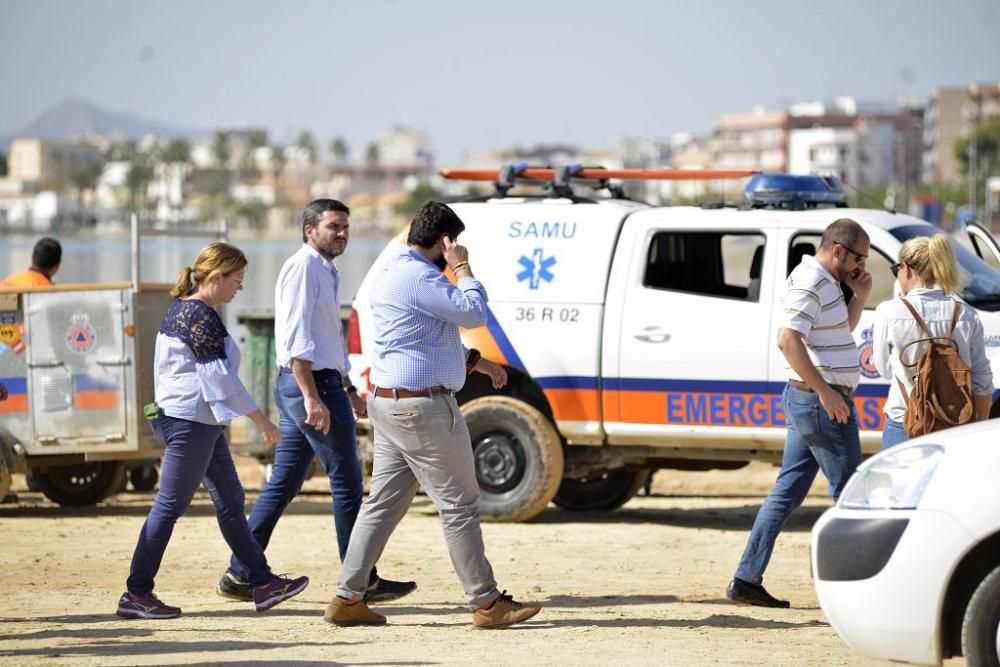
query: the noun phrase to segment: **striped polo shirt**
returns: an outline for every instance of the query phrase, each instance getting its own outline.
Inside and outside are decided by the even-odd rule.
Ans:
[[[806,255],[788,277],[782,301],[784,310],[780,327],[791,329],[802,334],[810,360],[827,383],[855,388],[858,384],[860,376],[858,348],[851,331],[848,319],[848,311],[839,282],[811,256]],[[785,367],[789,379],[802,380],[790,366]]]

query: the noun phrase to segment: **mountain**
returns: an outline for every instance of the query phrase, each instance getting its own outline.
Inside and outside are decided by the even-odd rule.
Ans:
[[[53,141],[69,141],[90,133],[99,133],[105,135],[122,135],[137,139],[150,134],[165,138],[191,138],[208,134],[204,131],[176,127],[131,115],[111,111],[77,98],[69,98],[48,109],[26,126],[0,139],[0,145],[6,149],[13,138],[20,137],[30,137]]]

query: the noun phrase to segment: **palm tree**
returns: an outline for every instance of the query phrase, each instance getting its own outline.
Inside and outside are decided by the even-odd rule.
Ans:
[[[329,148],[337,163],[342,164],[345,162],[349,154],[349,147],[346,141],[341,137],[336,137],[331,140]]]
[[[70,179],[76,193],[77,203],[77,215],[79,224],[83,223],[82,213],[84,208],[85,193],[95,190],[99,179],[103,171],[103,161],[75,166],[70,172]]]
[[[296,146],[306,151],[308,156],[308,160],[311,165],[316,163],[318,153],[316,141],[312,133],[307,130],[300,133],[296,141]]]

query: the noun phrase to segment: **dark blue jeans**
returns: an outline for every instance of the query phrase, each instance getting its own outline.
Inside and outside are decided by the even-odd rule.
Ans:
[[[749,539],[735,575],[739,579],[756,584],[761,583],[778,535],[793,511],[803,502],[817,473],[821,469],[829,481],[831,495],[836,500],[861,460],[861,453],[856,411],[852,400],[845,399],[850,409],[849,421],[842,424],[831,420],[816,394],[799,390],[786,384],[783,395],[783,410],[786,418],[787,432],[781,468],[773,488],[757,514]]]
[[[161,467],[158,493],[141,531],[126,586],[129,592],[139,595],[151,592],[154,587],[154,579],[176,522],[186,511],[198,487],[203,483],[209,492],[215,505],[219,526],[228,545],[247,565],[247,580],[253,585],[266,584],[272,577],[262,550],[251,534],[244,512],[245,497],[225,438],[223,426],[213,426],[161,415],[156,421],[157,435],[162,437],[166,445]]]
[[[293,375],[285,370],[279,373],[274,392],[275,403],[279,407],[281,440],[275,450],[271,476],[253,508],[249,520],[249,525],[254,537],[262,549],[266,549],[277,522],[288,505],[299,492],[315,457],[319,458],[328,476],[333,500],[333,513],[341,562],[346,554],[350,536],[362,502],[362,476],[356,448],[355,420],[349,398],[343,388],[340,372],[331,370],[314,371],[316,387],[330,414],[331,427],[326,436],[305,423],[306,414],[303,395]],[[234,552],[231,560],[230,573],[242,580],[246,580],[248,568]]]

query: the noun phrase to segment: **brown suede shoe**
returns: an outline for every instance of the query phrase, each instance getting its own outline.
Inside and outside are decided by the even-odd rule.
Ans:
[[[341,626],[370,625],[381,625],[386,624],[386,617],[371,610],[363,600],[351,605],[347,605],[338,597],[334,597],[327,607],[324,617],[325,622]]]
[[[520,603],[513,600],[512,596],[506,594],[506,589],[494,602],[490,609],[478,609],[473,612],[473,622],[476,627],[489,629],[507,627],[530,619],[540,611],[541,605],[533,603]]]

